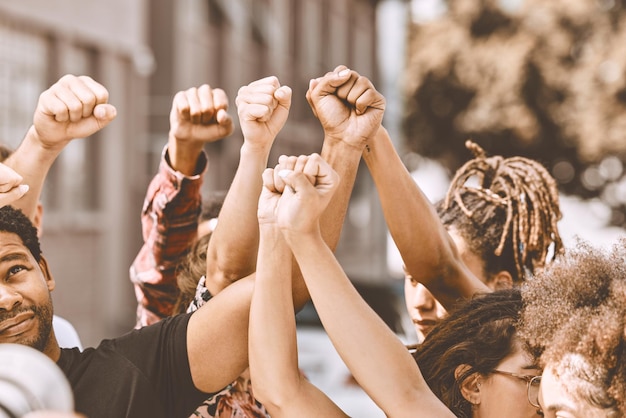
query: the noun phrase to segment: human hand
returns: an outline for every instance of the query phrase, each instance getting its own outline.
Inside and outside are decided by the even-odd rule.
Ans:
[[[65,412],[46,410],[40,410],[38,411],[34,411],[26,414],[21,418],[86,418],[85,415],[73,412]]]
[[[22,185],[23,178],[19,174],[9,167],[1,163],[0,164],[0,207],[6,206],[21,198],[29,189],[28,185]]]
[[[309,156],[290,157],[282,161],[282,167],[292,165],[291,169],[282,168],[274,173],[281,180],[274,183],[284,182],[283,190],[276,207],[276,221],[288,240],[292,237],[296,238],[302,234],[319,232],[319,219],[329,203],[339,183],[339,175],[319,155],[314,153]]]
[[[43,148],[58,151],[73,139],[88,137],[108,125],[116,116],[116,110],[114,106],[108,103],[109,94],[106,88],[87,76],[66,75],[40,95],[33,121],[33,127],[37,140]]]
[[[343,141],[350,145],[361,148],[365,146],[367,139],[373,136],[381,125],[385,107],[385,98],[374,87],[370,80],[345,66],[341,65],[322,77],[311,80],[306,95],[307,100],[313,112],[322,125],[326,135],[332,138]]]
[[[269,150],[275,138],[286,122],[290,110],[292,91],[288,86],[281,86],[277,77],[271,76],[253,82],[240,88],[236,100],[240,123],[245,143],[254,148]]]
[[[201,147],[206,143],[219,140],[231,134],[233,130],[232,119],[228,113],[228,98],[222,89],[212,89],[208,84],[204,84],[199,87],[194,87],[177,93],[174,97],[170,114],[170,136],[176,140],[179,146],[184,143]]]

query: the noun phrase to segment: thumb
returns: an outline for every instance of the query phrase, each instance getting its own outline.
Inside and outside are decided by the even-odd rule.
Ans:
[[[325,77],[319,80],[313,91],[318,95],[322,96],[332,94],[336,92],[337,88],[343,85],[350,79],[351,75],[351,71],[349,69],[345,69],[339,72],[332,73],[332,75]]]
[[[314,188],[314,186],[308,177],[304,173],[300,172],[295,172],[291,170],[282,170],[277,174],[284,180],[285,184],[291,188],[295,192],[300,193],[304,193]]]
[[[95,106],[93,113],[94,117],[99,120],[100,123],[108,124],[110,122],[116,117],[117,111],[115,107],[110,104],[106,103],[104,104],[99,104]]]
[[[29,185],[20,185],[13,188],[7,192],[3,193],[0,193],[0,207],[8,205],[20,199],[29,189]]]

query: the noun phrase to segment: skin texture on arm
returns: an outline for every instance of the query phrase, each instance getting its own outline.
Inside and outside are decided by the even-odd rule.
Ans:
[[[338,189],[321,219],[323,237],[333,251],[338,244],[343,223],[363,151],[367,142],[375,135],[382,121],[385,107],[385,99],[374,87],[369,79],[342,65],[323,76],[310,81],[306,97],[313,112],[320,122],[324,131],[324,140],[320,155],[338,174],[341,179]]]
[[[386,130],[382,127],[377,131],[375,140],[369,142],[363,154],[365,160],[377,188],[385,218],[392,237],[403,259],[407,271],[413,278],[427,287],[446,309],[451,309],[459,299],[472,297],[476,292],[489,292],[490,290],[482,281],[472,274],[461,259],[454,243],[439,218],[433,206],[420,189],[400,159]]]
[[[319,218],[337,186],[338,176],[321,158],[312,155],[301,172],[295,171],[286,175],[285,180],[287,184],[278,205],[277,216],[278,223],[299,265],[313,301],[324,327],[335,347],[355,378],[367,393],[389,417],[415,416],[415,411],[420,411],[421,416],[438,417],[453,416],[428,388],[414,360],[402,343],[358,294],[331,251],[322,238],[319,223]],[[314,174],[316,185],[312,185],[306,174]]]
[[[50,168],[64,147],[74,138],[86,138],[108,125],[116,116],[116,108],[108,103],[109,93],[103,86],[87,76],[65,75],[56,83],[41,94],[34,114],[33,123],[20,145],[4,163],[23,177],[23,183],[29,186],[29,192],[13,205],[22,210],[30,219],[34,220],[44,181]]]
[[[256,210],[262,186],[262,174],[266,167],[271,147],[275,138],[286,122],[291,104],[291,88],[281,85],[276,77],[272,76],[252,82],[239,90],[236,101],[244,142],[240,151],[240,161],[232,183],[226,196],[207,250],[207,263],[206,286],[212,294],[216,294],[231,283],[254,272],[258,245],[258,225]]]
[[[202,177],[207,165],[207,159],[203,151],[204,144],[219,140],[233,132],[232,120],[227,113],[228,98],[222,89],[212,89],[208,84],[177,92],[174,97],[170,114],[170,128],[167,146],[162,156],[159,171],[148,186],[141,217],[144,242],[130,269],[130,279],[134,286],[137,300],[137,327],[148,325],[172,314],[178,291],[176,279],[176,269],[181,259],[188,251],[191,242],[197,240],[198,215],[201,204]]]
[[[274,186],[274,169],[267,169],[263,175],[264,188],[261,194],[258,212],[260,237],[254,293],[250,310],[249,339],[250,372],[256,398],[267,408],[273,418],[303,416],[342,417],[346,416],[339,408],[305,378],[299,372],[296,338],[296,326],[291,284],[291,253],[275,221],[275,211],[280,195]]]

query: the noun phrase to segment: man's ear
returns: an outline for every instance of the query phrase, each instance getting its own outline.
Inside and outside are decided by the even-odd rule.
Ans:
[[[38,238],[41,238],[43,230],[43,204],[40,202],[38,202],[35,213],[33,221],[34,226],[37,228],[37,234]]]
[[[488,284],[489,287],[493,290],[511,289],[513,286],[513,279],[510,273],[506,270],[502,270],[492,277]]]
[[[481,392],[480,392],[482,381],[482,377],[479,373],[475,372],[461,382],[459,382],[459,389],[462,395],[467,401],[473,405],[479,405],[481,402]],[[457,380],[469,370],[470,366],[466,364],[460,364],[455,370],[455,379]]]
[[[49,290],[50,291],[54,290],[56,284],[54,279],[49,269],[46,259],[42,255],[39,262],[39,266],[43,274],[46,281],[47,286]]]

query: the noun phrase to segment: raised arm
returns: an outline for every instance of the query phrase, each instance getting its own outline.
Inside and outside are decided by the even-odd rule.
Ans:
[[[336,187],[338,176],[321,158],[312,155],[303,173],[293,172],[285,176],[286,186],[278,206],[278,223],[300,267],[312,299],[323,325],[335,347],[357,381],[389,417],[415,416],[415,411],[420,411],[421,416],[432,417],[453,416],[429,389],[412,357],[401,342],[361,297],[351,283],[322,237],[319,224],[319,218]],[[305,176],[315,174],[315,187]]]
[[[485,292],[490,291],[485,284],[472,274],[461,259],[454,243],[439,218],[433,206],[414,180],[400,159],[386,130],[380,126],[374,140],[370,141],[363,154],[364,158],[377,188],[385,218],[392,237],[402,257],[408,273],[416,280],[425,285],[443,306],[449,309],[461,298],[469,298],[477,292]]]
[[[291,253],[276,223],[275,215],[280,194],[274,184],[274,169],[267,169],[263,175],[264,188],[260,196],[258,213],[260,237],[254,293],[250,310],[249,343],[250,374],[255,396],[266,408],[272,417],[342,417],[346,416],[333,402],[307,380],[299,371],[296,337],[296,327],[292,297],[291,272]]]
[[[205,144],[219,140],[232,133],[232,120],[228,113],[228,100],[224,91],[205,84],[176,93],[174,97],[170,114],[170,128],[167,145],[163,151],[158,172],[149,185],[142,210],[141,218],[144,243],[130,269],[130,279],[134,286],[138,304],[137,311],[137,327],[148,325],[172,314],[178,291],[176,279],[176,267],[188,250],[191,243],[197,239],[198,217],[201,205],[201,188],[208,161],[203,149]]]
[[[50,168],[64,147],[73,139],[89,137],[110,123],[116,117],[116,108],[108,103],[109,95],[106,88],[87,76],[65,75],[56,83],[41,94],[34,114],[33,123],[19,147],[6,159],[5,164],[23,177],[23,183],[29,186],[29,191],[13,205],[22,210],[30,219],[34,220],[37,206],[45,179]]]
[[[324,131],[324,140],[320,155],[338,174],[342,180],[338,188],[321,219],[322,233],[329,246],[333,249],[337,246],[363,151],[367,142],[375,135],[382,121],[385,105],[385,99],[374,87],[369,79],[342,65],[321,77],[311,80],[306,96],[312,111],[320,122]]]
[[[256,214],[258,201],[262,186],[262,174],[266,167],[271,147],[275,138],[286,122],[291,102],[291,89],[287,86],[281,86],[277,77],[271,76],[253,82],[239,90],[236,103],[244,141],[240,151],[240,158],[238,167],[220,212],[217,224],[208,246],[206,285],[210,292],[214,295],[233,282],[254,272],[259,238],[258,223]]]

